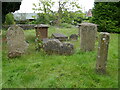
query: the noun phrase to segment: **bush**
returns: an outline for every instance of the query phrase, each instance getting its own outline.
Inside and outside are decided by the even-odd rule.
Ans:
[[[15,24],[14,17],[12,13],[8,13],[5,18],[5,23],[6,25],[10,25]]]

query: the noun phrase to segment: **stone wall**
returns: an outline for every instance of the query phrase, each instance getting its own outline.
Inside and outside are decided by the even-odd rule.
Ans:
[[[24,30],[34,29],[35,24],[16,24],[19,26]],[[2,26],[3,29],[7,29],[13,25],[2,25]]]

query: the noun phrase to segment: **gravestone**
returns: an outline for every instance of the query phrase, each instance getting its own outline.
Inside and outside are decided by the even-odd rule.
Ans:
[[[56,53],[57,55],[59,52],[59,50],[62,44],[58,39],[51,39],[53,40],[49,40],[43,43],[43,50],[48,54]]]
[[[70,40],[76,41],[77,39],[78,41],[78,35],[74,34],[70,35]]]
[[[99,43],[98,48],[97,62],[96,65],[96,70],[98,73],[102,73],[102,74],[106,73],[106,68],[107,60],[108,52],[109,40],[109,36],[110,38],[109,33],[103,32],[101,32],[100,35]]]
[[[96,24],[88,23],[82,23],[80,27],[80,49],[83,51],[93,51],[94,50],[96,37],[97,31],[97,25]]]
[[[37,37],[40,41],[41,40],[48,37],[48,29],[49,27],[48,26],[43,24],[38,24],[40,25],[36,25],[35,27],[36,35],[36,39]]]
[[[54,33],[53,35],[52,33],[52,37],[56,39],[60,39],[58,40],[62,41],[68,40],[68,37],[66,35],[58,33]]]
[[[25,53],[26,50],[28,46],[28,44],[26,43],[24,34],[23,29],[16,25],[12,25],[14,26],[9,27],[6,35],[8,48],[8,56],[9,58],[13,58],[19,56],[20,56],[24,53]]]
[[[43,44],[43,50],[48,54],[57,54],[66,55],[70,55],[74,53],[74,48],[73,44],[69,43],[63,43],[61,42],[57,39],[48,39],[50,40],[46,39],[47,41],[46,40]]]
[[[59,54],[64,55],[72,55],[74,52],[74,45],[70,43],[62,43],[62,47],[61,45]]]

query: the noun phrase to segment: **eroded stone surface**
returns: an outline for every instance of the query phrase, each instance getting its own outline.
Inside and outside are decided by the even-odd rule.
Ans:
[[[106,67],[108,54],[108,50],[110,37],[109,33],[105,32],[101,32],[100,35],[98,47],[97,60],[96,66],[96,70],[98,73],[102,73],[102,74],[106,73]]]
[[[82,23],[80,27],[80,47],[82,51],[93,51],[95,47],[95,43],[97,31],[97,25],[96,24],[88,23]]]
[[[43,44],[43,48],[46,53],[50,54],[55,53],[59,53],[60,48],[62,44],[58,39],[51,39],[53,40],[48,40],[47,42]]]
[[[76,41],[77,39],[78,41],[78,35],[74,34],[70,35],[70,40]]]
[[[48,54],[54,54],[52,53],[57,54],[66,55],[70,55],[74,53],[74,45],[70,43],[63,43],[61,42],[57,39],[53,39],[49,40],[43,44],[43,50]]]
[[[74,53],[74,45],[70,43],[63,43],[60,49],[60,54],[65,55],[70,55]]]
[[[9,27],[7,33],[6,37],[7,37],[8,52],[8,56],[9,58],[13,58],[19,56],[20,56],[24,53],[25,53],[26,50],[28,46],[28,43],[26,43],[24,34],[23,29],[16,25],[12,25],[14,26]]]

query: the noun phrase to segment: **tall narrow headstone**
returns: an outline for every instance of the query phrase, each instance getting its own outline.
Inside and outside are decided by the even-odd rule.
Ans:
[[[96,24],[88,23],[82,23],[80,27],[80,49],[83,51],[93,51],[94,50],[96,37],[97,31],[97,25]]]
[[[97,62],[96,65],[96,71],[100,73],[106,73],[106,66],[108,53],[109,39],[110,35],[109,37],[109,33],[103,32],[100,33],[100,38],[98,48]]]
[[[21,56],[21,54],[25,53],[26,50],[28,46],[28,44],[26,43],[24,34],[23,29],[16,25],[12,25],[14,26],[9,27],[7,33],[6,37],[7,37],[8,52],[8,56],[9,58],[13,58],[19,56]]]

